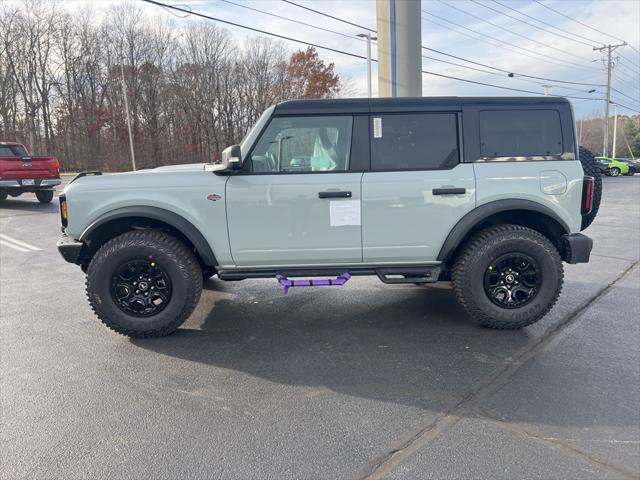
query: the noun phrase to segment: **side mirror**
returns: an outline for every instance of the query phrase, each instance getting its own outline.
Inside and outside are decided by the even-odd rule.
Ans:
[[[225,169],[231,171],[240,170],[242,167],[242,161],[241,150],[240,145],[232,145],[224,150],[221,155],[221,162]]]

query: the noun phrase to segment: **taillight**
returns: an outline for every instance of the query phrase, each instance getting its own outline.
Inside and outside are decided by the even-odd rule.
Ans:
[[[581,207],[581,213],[584,215],[590,213],[592,209],[593,205],[593,198],[595,183],[594,177],[590,176],[585,176],[583,180],[582,202]]]
[[[63,227],[67,227],[68,221],[68,209],[66,200],[66,196],[62,193],[59,197],[60,207],[61,223]]]

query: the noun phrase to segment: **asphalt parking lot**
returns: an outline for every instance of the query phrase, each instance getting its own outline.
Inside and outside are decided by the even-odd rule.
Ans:
[[[189,478],[290,479],[333,478],[539,478],[543,479],[640,478],[640,177],[604,178],[604,198],[597,221],[586,232],[596,242],[590,264],[565,265],[565,286],[557,306],[540,323],[519,331],[493,331],[477,327],[458,306],[448,286],[383,286],[377,279],[355,278],[342,289],[294,289],[285,297],[274,279],[229,283],[207,280],[198,310],[176,334],[162,339],[131,340],[105,329],[91,313],[84,294],[84,276],[78,267],[65,263],[54,248],[59,232],[58,204],[40,205],[32,195],[6,200],[0,207],[0,323],[1,479],[149,478],[158,479]]]

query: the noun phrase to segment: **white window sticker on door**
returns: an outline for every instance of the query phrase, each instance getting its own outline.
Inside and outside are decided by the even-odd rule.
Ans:
[[[340,201],[330,201],[329,211],[330,209],[330,227],[341,226],[357,226],[361,225],[361,207],[360,200],[342,200]]]
[[[373,120],[374,138],[382,138],[382,121],[381,117],[374,117]]]

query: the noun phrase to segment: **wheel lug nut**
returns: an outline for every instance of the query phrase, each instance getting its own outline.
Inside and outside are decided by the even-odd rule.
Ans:
[[[139,290],[136,290],[135,293],[138,294],[139,292]]]

